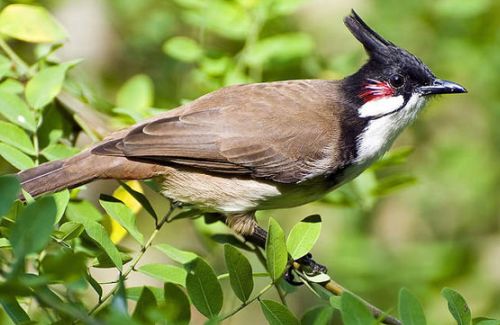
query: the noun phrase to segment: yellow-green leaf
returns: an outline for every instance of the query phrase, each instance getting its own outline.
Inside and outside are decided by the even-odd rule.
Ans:
[[[293,259],[298,259],[302,257],[308,253],[312,248],[316,242],[319,237],[321,229],[321,217],[318,215],[312,215],[305,218],[299,223],[294,226],[291,231],[288,237],[286,242],[288,251]]]
[[[267,268],[272,279],[275,281],[281,277],[285,270],[288,260],[288,255],[285,240],[285,235],[282,229],[278,223],[272,218],[270,218],[269,223],[268,238],[267,236],[266,246]]]
[[[35,43],[56,43],[64,41],[67,37],[66,31],[45,8],[38,6],[19,4],[13,4],[4,8],[0,14],[0,33],[23,41]]]
[[[33,113],[26,104],[23,100],[16,95],[4,91],[0,91],[0,114],[4,116],[8,120],[15,124],[19,125],[23,128],[34,132],[36,129],[36,124]]]
[[[164,264],[152,263],[154,264],[147,264],[139,267],[138,271],[142,273],[165,282],[169,282],[178,284],[184,286],[186,285],[186,280],[187,272],[182,268],[176,266]]]
[[[28,156],[19,150],[9,145],[0,142],[0,155],[13,166],[20,170],[22,170],[34,167],[35,165],[32,159]]]
[[[196,41],[188,37],[178,36],[179,37],[174,37],[165,42],[163,46],[163,51],[170,56],[180,61],[188,62],[192,62],[196,61],[201,58],[203,54],[203,50]]]
[[[33,155],[35,154],[35,150],[31,140],[27,134],[19,127],[11,123],[0,121],[0,141],[4,142],[15,147],[20,150],[28,154]]]

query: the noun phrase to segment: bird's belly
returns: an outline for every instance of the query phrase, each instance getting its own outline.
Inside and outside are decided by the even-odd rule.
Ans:
[[[202,173],[190,170],[173,169],[161,180],[162,186],[162,194],[171,199],[187,204],[191,204],[205,210],[226,213],[244,212],[265,209],[274,209],[291,207],[301,205],[318,199],[332,189],[324,181],[312,180],[299,184],[280,184],[272,182],[238,177],[225,177]]]

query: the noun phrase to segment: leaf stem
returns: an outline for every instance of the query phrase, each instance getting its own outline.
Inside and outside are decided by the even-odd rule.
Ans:
[[[24,76],[28,76],[29,72],[29,67],[12,49],[2,37],[0,37],[0,47],[4,52],[16,65],[19,69],[19,73]]]
[[[156,225],[155,229],[151,234],[146,242],[141,248],[139,253],[132,261],[127,270],[123,272],[120,276],[125,279],[126,279],[129,274],[134,271],[137,265],[153,242],[162,227],[168,220],[168,219],[175,210],[175,206],[171,204],[171,206],[160,222]],[[101,309],[106,301],[114,295],[119,289],[119,285],[116,285],[113,289],[104,296],[102,298],[89,312],[88,315],[92,315]]]
[[[245,307],[252,303],[256,300],[258,299],[270,289],[274,286],[274,283],[270,283],[264,287],[255,297],[243,303],[235,309],[224,316],[219,320],[224,320],[234,315],[244,308]]]

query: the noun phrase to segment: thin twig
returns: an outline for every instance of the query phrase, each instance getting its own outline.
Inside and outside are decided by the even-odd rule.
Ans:
[[[139,254],[133,260],[126,271],[121,274],[122,278],[126,279],[129,274],[133,271],[150,246],[151,246],[153,241],[156,237],[162,227],[166,222],[175,209],[176,208],[171,206],[165,215],[155,228],[155,229],[150,236],[146,242],[142,247]],[[93,314],[102,308],[105,302],[115,294],[119,287],[118,284],[109,292],[90,310],[88,314],[91,315]]]

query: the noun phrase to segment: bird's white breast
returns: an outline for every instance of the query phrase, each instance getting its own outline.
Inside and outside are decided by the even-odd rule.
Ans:
[[[363,105],[360,109],[360,117],[383,115],[388,114],[381,117],[371,119],[365,129],[357,138],[357,156],[355,163],[361,165],[368,165],[385,153],[389,148],[399,133],[415,119],[417,114],[426,102],[426,98],[414,93],[402,109],[398,110],[404,102],[403,96],[389,97],[373,100]]]

